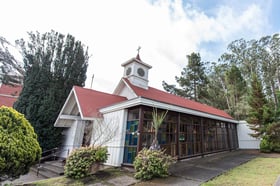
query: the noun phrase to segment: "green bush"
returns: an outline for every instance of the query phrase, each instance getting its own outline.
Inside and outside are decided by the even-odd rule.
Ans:
[[[37,140],[37,136],[32,126],[26,119],[23,114],[21,114],[12,108],[4,106],[0,107],[0,181],[10,178],[13,179],[18,177],[21,175],[28,173],[30,167],[34,164],[40,159],[41,155],[41,149],[39,144]]]
[[[280,152],[280,122],[278,121],[279,122],[274,122],[268,125],[266,131],[266,133],[261,142],[260,147],[261,152]]]
[[[260,151],[263,152],[267,153],[271,152],[271,145],[269,141],[268,141],[266,137],[265,137],[261,140],[260,145]]]
[[[280,153],[280,142],[275,142],[271,144],[272,151],[278,153]]]
[[[73,150],[69,157],[67,158],[65,168],[65,174],[66,176],[71,178],[78,179],[86,177],[90,175],[91,167],[96,163],[103,163],[107,161],[108,157],[108,152],[106,147],[83,147]]]
[[[168,171],[169,167],[174,161],[171,156],[167,155],[163,150],[151,150],[144,148],[138,154],[135,159],[133,163],[136,171],[135,176],[136,179],[147,180],[151,179],[154,177],[167,177],[168,175]]]
[[[280,152],[280,122],[278,121],[279,122],[274,122],[267,127],[267,132],[266,136],[271,145],[271,148],[273,152]]]

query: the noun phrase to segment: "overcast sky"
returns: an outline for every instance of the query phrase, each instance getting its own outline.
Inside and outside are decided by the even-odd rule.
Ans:
[[[0,35],[12,43],[17,39],[26,38],[28,31],[38,31],[42,33],[54,30],[64,34],[70,34],[89,47],[90,58],[87,76],[86,87],[90,88],[92,76],[94,73],[93,88],[97,90],[112,93],[124,73],[121,64],[131,58],[136,56],[138,46],[141,46],[140,56],[143,61],[153,66],[149,73],[149,85],[162,90],[161,82],[164,80],[170,83],[175,83],[174,76],[180,75],[181,69],[187,65],[186,55],[195,52],[199,52],[203,61],[217,61],[221,54],[225,51],[228,44],[233,41],[242,38],[247,40],[254,39],[280,32],[280,0],[187,0],[183,1],[145,0],[22,0],[1,0],[1,9],[0,13],[1,21]]]

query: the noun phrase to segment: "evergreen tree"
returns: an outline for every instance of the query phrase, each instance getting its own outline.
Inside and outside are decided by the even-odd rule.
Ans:
[[[199,53],[192,53],[191,55],[187,55],[188,63],[186,67],[183,70],[180,77],[176,76],[175,78],[177,83],[178,83],[181,88],[176,88],[176,86],[167,84],[164,80],[162,84],[164,89],[168,92],[197,101],[204,102],[208,94],[207,93],[207,88],[208,80],[206,75],[205,74],[205,67],[203,62],[201,62],[201,58]]]
[[[264,92],[268,101],[270,102],[275,112],[278,108],[280,104],[277,98],[277,91],[280,87],[280,57],[279,53],[280,49],[280,40],[279,33],[269,36],[264,36],[257,40],[253,40],[247,41],[243,39],[238,40],[234,41],[228,45],[228,52],[221,55],[219,62],[230,66],[234,64],[239,68],[242,75],[248,85],[250,85],[252,78],[252,74],[258,74],[261,82],[264,88]]]
[[[226,110],[228,111],[230,106],[229,105],[229,99],[227,91],[225,76],[228,66],[224,64],[217,65],[216,63],[213,63],[211,69],[212,67],[211,73],[209,73],[208,78],[209,82],[208,87],[208,91],[207,89],[208,95],[207,104],[211,105],[222,110]]]
[[[262,137],[262,136],[266,130],[267,125],[271,122],[271,118],[272,119],[270,110],[267,104],[267,101],[263,92],[263,88],[261,83],[256,74],[253,74],[252,77],[251,86],[248,103],[249,103],[250,107],[249,114],[247,119],[247,123],[248,121],[250,128],[256,133],[249,134],[253,137]]]
[[[34,33],[32,32],[28,33],[29,37],[29,42],[26,42],[22,39],[17,41],[17,43],[21,48],[24,61],[24,66],[26,73],[24,77],[24,86],[18,100],[14,105],[15,109],[24,114],[34,128],[36,133],[37,133],[39,142],[43,150],[51,149],[60,145],[61,141],[61,128],[55,128],[53,125],[73,85],[84,86],[89,56],[88,58],[87,48],[85,49],[83,44],[79,41],[75,41],[75,38],[69,34],[65,37],[64,35],[54,31],[52,31],[41,35],[39,32]]]
[[[232,65],[226,72],[225,76],[225,80],[227,88],[227,92],[229,100],[229,112],[235,119],[239,120],[244,117],[240,116],[240,114],[244,115],[242,113],[238,112],[239,108],[239,103],[241,103],[241,99],[242,99],[246,92],[246,83],[242,76],[242,75],[238,67],[234,65]]]

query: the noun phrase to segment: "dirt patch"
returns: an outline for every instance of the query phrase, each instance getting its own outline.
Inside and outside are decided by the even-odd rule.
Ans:
[[[253,154],[260,157],[275,158],[280,158],[280,153],[265,153],[261,152],[258,150],[243,150],[250,154]]]
[[[280,158],[280,153],[260,153],[261,158],[262,157],[275,158]]]

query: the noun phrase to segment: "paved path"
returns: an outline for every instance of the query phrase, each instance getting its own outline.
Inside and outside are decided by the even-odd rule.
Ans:
[[[211,179],[223,173],[252,159],[258,155],[253,154],[248,151],[238,150],[240,151],[224,152],[210,155],[203,158],[198,158],[180,161],[173,165],[170,170],[171,174],[176,177],[183,178],[186,180],[186,185],[198,185]]]
[[[153,179],[152,181],[142,182],[135,185],[140,186],[198,186],[203,183],[227,171],[256,157],[260,155],[257,151],[240,150],[236,151],[228,152],[230,151],[222,152],[217,154],[213,154],[206,156],[203,158],[199,157],[185,160],[179,161],[173,165],[170,170],[171,176],[165,179]]]

